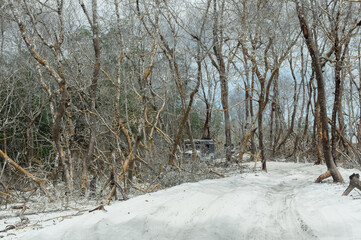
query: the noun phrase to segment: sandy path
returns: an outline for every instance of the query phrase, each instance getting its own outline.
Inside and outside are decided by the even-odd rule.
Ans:
[[[324,168],[301,164],[273,163],[269,165],[269,173],[250,173],[217,180],[208,180],[197,183],[185,184],[152,194],[139,197],[107,207],[108,212],[95,212],[75,218],[53,227],[47,228],[37,236],[29,234],[27,239],[158,239],[250,239],[334,239],[341,239],[347,239],[359,235],[361,230],[352,231],[353,226],[341,222],[352,220],[361,223],[361,214],[346,216],[343,212],[348,214],[356,204],[349,198],[341,198],[339,192],[343,192],[344,186],[328,184],[314,184],[313,181]],[[328,208],[324,209],[325,206],[333,206],[336,214],[327,216]],[[331,232],[328,223],[332,226],[342,224],[342,233],[336,227]],[[356,214],[361,213],[361,207],[357,207]],[[345,208],[345,203],[353,205]]]

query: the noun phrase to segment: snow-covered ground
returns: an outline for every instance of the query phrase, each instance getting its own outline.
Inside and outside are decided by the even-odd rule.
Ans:
[[[333,184],[331,178],[320,184],[313,183],[315,179],[326,170],[324,166],[315,166],[311,164],[304,164],[268,162],[268,173],[258,171],[240,174],[221,179],[207,180],[195,183],[189,183],[153,193],[137,197],[105,207],[107,211],[96,211],[67,219],[53,226],[47,226],[43,224],[44,229],[38,230],[35,226],[13,231],[16,235],[7,236],[7,233],[0,234],[10,239],[34,239],[38,240],[61,239],[156,239],[195,239],[200,240],[227,239],[360,239],[361,233],[361,196],[356,189],[347,197],[341,196],[348,184]],[[345,181],[349,182],[347,177],[358,170],[347,170],[340,168]],[[6,225],[0,219],[0,228],[4,229]]]

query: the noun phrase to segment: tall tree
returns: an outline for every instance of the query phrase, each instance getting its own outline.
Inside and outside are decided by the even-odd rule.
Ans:
[[[88,168],[89,164],[92,159],[93,154],[96,142],[97,130],[97,126],[96,122],[97,118],[96,112],[98,84],[98,82],[100,71],[100,57],[101,49],[99,35],[98,10],[98,5],[97,0],[92,0],[92,14],[91,16],[82,0],[79,0],[79,4],[80,4],[87,19],[91,27],[93,36],[94,62],[93,70],[93,74],[90,87],[90,106],[88,114],[89,116],[89,123],[90,133],[88,149],[86,154],[83,160],[82,171],[82,193],[85,194],[87,187],[87,176]]]
[[[311,56],[313,69],[314,70],[317,83],[318,97],[318,103],[320,107],[320,114],[322,129],[322,139],[323,153],[328,170],[328,172],[320,176],[315,182],[319,182],[328,177],[331,176],[335,182],[343,182],[343,179],[337,168],[335,163],[332,158],[329,136],[328,120],[326,104],[326,100],[325,83],[322,70],[321,64],[321,57],[318,48],[317,40],[314,33],[315,29],[310,28],[305,14],[304,7],[304,3],[301,4],[300,2],[296,0],[296,8],[299,21],[300,25],[310,56]]]
[[[230,67],[236,52],[240,45],[240,41],[232,51],[231,49],[227,59],[225,58],[224,47],[226,41],[224,32],[225,30],[224,25],[225,27],[226,8],[225,10],[226,0],[213,0],[213,50],[216,60],[212,59],[212,63],[219,73],[219,77],[221,89],[221,100],[223,111],[224,117],[225,135],[226,145],[225,143],[226,153],[226,158],[228,162],[231,161],[232,155],[232,151],[231,147],[232,143],[231,132],[231,126],[228,94],[229,96],[228,77]]]

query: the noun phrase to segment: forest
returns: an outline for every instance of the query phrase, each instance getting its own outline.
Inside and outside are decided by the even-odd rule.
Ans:
[[[361,1],[333,0],[112,0],[71,1],[66,0],[0,0],[0,203],[12,203],[39,194],[54,202],[66,195],[69,199],[96,198],[106,204],[113,198],[127,199],[130,192],[146,193],[178,184],[197,174],[218,177],[223,174],[207,169],[217,159],[225,159],[218,167],[238,166],[246,161],[260,162],[262,171],[267,171],[267,162],[279,158],[292,162],[306,161],[326,165],[323,174],[314,177],[317,183],[331,176],[334,182],[344,182],[337,166],[360,168],[361,161],[361,40],[360,36],[361,16]],[[199,151],[198,140],[211,140],[214,144],[214,155]]]

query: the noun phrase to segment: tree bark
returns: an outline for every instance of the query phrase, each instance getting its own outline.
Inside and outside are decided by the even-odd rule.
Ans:
[[[328,170],[333,178],[334,182],[343,182],[343,179],[336,166],[334,160],[333,162],[330,146],[328,127],[328,119],[327,115],[326,102],[325,85],[321,66],[320,55],[316,44],[313,39],[313,35],[310,29],[306,20],[304,11],[303,6],[301,7],[298,1],[296,1],[296,7],[301,28],[307,47],[312,60],[312,64],[315,74],[317,82],[318,95],[318,99],[320,107],[320,111],[322,130],[322,137],[323,153],[326,163]]]
[[[345,191],[344,191],[342,195],[345,196],[349,195],[350,192],[355,188],[359,189],[360,191],[361,189],[361,181],[359,179],[359,174],[357,174],[353,173],[353,174],[349,176],[350,181],[349,185]]]
[[[228,87],[228,80],[227,76],[226,65],[223,56],[223,28],[222,24],[223,14],[225,2],[224,0],[221,2],[221,6],[220,13],[218,11],[217,4],[217,0],[213,0],[213,15],[214,13],[213,20],[213,43],[214,41],[213,50],[217,60],[217,63],[212,61],[213,65],[217,68],[219,75],[220,82],[221,88],[221,101],[223,110],[225,127],[225,138],[226,158],[227,162],[230,162],[232,157],[231,147],[232,143],[231,134],[231,127],[229,110],[228,95],[229,92]],[[221,20],[219,20],[218,14],[222,15],[221,16]]]
[[[88,179],[87,177],[89,164],[91,161],[95,146],[97,133],[97,128],[96,121],[97,117],[96,112],[96,106],[98,82],[100,70],[100,57],[101,49],[99,37],[98,12],[97,0],[92,0],[92,21],[90,18],[89,14],[86,9],[84,3],[80,0],[80,4],[84,12],[88,19],[90,26],[91,24],[93,35],[93,39],[94,59],[93,74],[90,87],[90,100],[91,98],[89,117],[89,125],[90,131],[89,144],[86,155],[83,160],[82,166],[82,170],[81,179],[82,177],[81,190],[82,194],[85,195],[87,187]]]

